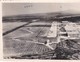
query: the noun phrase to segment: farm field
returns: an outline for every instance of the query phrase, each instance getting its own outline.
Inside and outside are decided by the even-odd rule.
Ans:
[[[34,22],[36,23],[30,23],[30,24],[16,30],[8,34],[3,36],[3,42],[4,46],[3,44],[4,50],[4,57],[15,56],[25,55],[26,53],[26,55],[29,54],[43,54],[45,52],[50,51],[52,50],[47,47],[41,44],[35,43],[36,42],[43,43],[48,39],[44,38],[38,37],[42,35],[45,36],[46,36],[50,28],[51,24],[52,23],[48,23],[42,22],[44,23],[38,22]],[[18,22],[19,23],[15,22],[17,23],[10,23],[12,24],[8,23],[2,23],[4,24],[3,27],[5,33],[8,29],[9,30],[13,29],[13,28],[18,26],[21,25],[21,21],[20,23]],[[53,46],[55,48],[56,47],[55,43],[54,45],[50,45]],[[22,22],[22,24],[26,24],[24,23]],[[50,26],[45,26],[48,25]],[[10,29],[9,27],[10,25]]]
[[[9,22],[5,23],[4,21],[3,26],[3,33],[14,28],[19,26],[25,24],[25,22]],[[26,23],[27,23],[27,22],[26,21]]]
[[[48,52],[53,50],[51,50],[51,49],[40,43],[46,43],[44,42],[48,40],[45,38],[45,37],[49,31],[51,27],[51,24],[53,23],[49,22],[33,22],[29,23],[29,24],[24,26],[9,33],[3,36],[3,46],[4,58],[11,57],[13,57],[24,58],[22,59],[26,58],[24,59],[28,58],[28,59],[30,58],[25,55],[31,55],[30,59],[31,57],[35,58],[39,56],[39,55],[43,55],[43,56],[41,58],[45,56],[46,56],[46,58],[52,57],[53,56],[52,53],[49,57],[49,55],[47,56],[42,54],[46,52],[50,53]],[[17,27],[27,23],[28,22],[24,23],[26,22],[15,22],[11,23],[12,22],[8,23],[3,23],[3,31],[5,32],[13,29]],[[52,46],[55,50],[56,46],[56,43],[53,43],[49,45]],[[55,40],[52,41],[57,42],[55,37]],[[76,39],[74,40],[79,41],[79,38],[78,40]],[[78,31],[80,31],[80,30],[78,27]],[[79,28],[79,25],[78,26]],[[41,37],[42,36],[44,37]]]

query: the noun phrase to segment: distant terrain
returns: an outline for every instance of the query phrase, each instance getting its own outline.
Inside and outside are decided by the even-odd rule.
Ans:
[[[44,13],[30,14],[24,14],[20,15],[8,16],[3,16],[3,22],[28,22],[33,20],[42,21],[47,21],[45,22],[50,21],[48,22],[52,21],[50,22],[55,21],[67,21],[65,20],[70,21],[74,21],[72,22],[79,21],[80,19],[80,14],[76,14],[75,12],[73,13],[68,12],[70,11],[61,11],[63,12],[58,12],[48,13]]]

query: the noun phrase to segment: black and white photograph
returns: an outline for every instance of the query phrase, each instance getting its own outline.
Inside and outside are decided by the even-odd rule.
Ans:
[[[3,40],[3,58],[6,59],[28,59],[32,60],[34,59],[45,60],[80,60],[80,3],[2,3],[2,22],[3,30],[2,34]]]

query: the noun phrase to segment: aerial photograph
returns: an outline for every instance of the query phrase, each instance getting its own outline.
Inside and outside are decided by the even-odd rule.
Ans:
[[[47,59],[48,60],[80,60],[80,3],[2,3],[2,27],[3,47],[3,58],[6,59],[29,59],[33,60],[34,59],[43,60]]]

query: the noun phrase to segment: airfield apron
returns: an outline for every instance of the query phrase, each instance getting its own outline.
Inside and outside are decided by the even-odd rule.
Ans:
[[[59,23],[57,22],[53,22],[49,31],[47,35],[47,36],[51,42],[57,43],[59,41],[57,40],[58,36],[57,38],[58,32],[58,27]]]
[[[50,29],[48,34],[47,37],[53,37],[53,38],[57,36],[57,22],[53,22]]]

